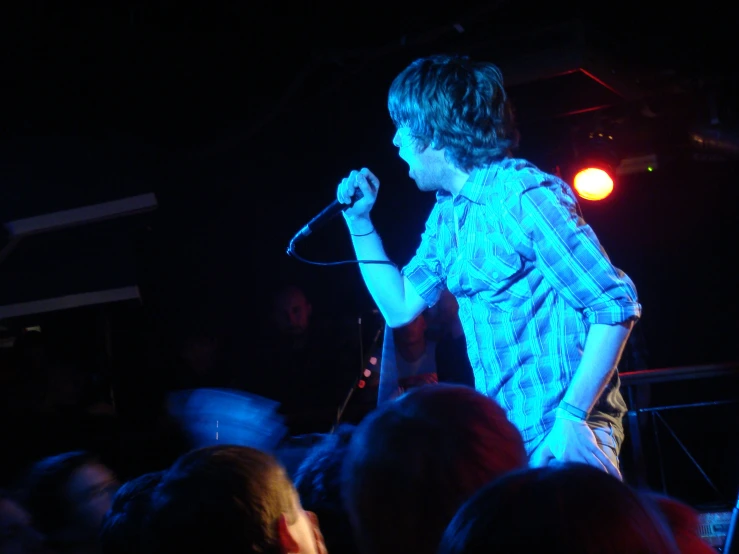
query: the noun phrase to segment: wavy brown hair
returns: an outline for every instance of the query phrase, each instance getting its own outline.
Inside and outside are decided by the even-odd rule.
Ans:
[[[420,151],[432,145],[436,149],[446,149],[449,160],[459,168],[467,171],[510,156],[518,145],[519,135],[515,126],[513,110],[503,85],[503,77],[499,68],[492,63],[472,61],[468,56],[448,55],[438,55],[415,60],[395,78],[389,90],[388,108],[393,121],[397,128],[408,127]]]

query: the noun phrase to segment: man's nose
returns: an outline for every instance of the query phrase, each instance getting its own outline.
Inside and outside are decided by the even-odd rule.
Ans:
[[[397,130],[393,138],[393,145],[399,148],[401,147],[402,141],[400,135],[400,130]]]

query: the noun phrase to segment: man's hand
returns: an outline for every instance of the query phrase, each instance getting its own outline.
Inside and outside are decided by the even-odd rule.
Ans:
[[[350,204],[354,195],[357,190],[361,191],[363,195],[353,206],[344,210],[344,215],[348,220],[367,218],[376,200],[378,194],[380,183],[378,178],[367,168],[363,168],[360,170],[355,170],[342,180],[337,189],[337,200],[343,204]]]
[[[622,478],[620,472],[608,458],[598,445],[594,433],[586,423],[567,419],[557,418],[552,429],[539,446],[531,455],[530,466],[535,467],[545,466],[553,461],[585,463],[599,468],[620,479]]]

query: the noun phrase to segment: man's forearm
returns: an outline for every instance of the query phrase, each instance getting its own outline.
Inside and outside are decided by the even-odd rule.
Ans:
[[[599,398],[612,374],[621,356],[627,340],[633,326],[633,322],[625,322],[617,325],[593,324],[588,332],[581,361],[564,396],[564,401],[584,411],[589,412]]]
[[[378,308],[390,327],[398,327],[409,323],[416,315],[409,310],[405,298],[404,281],[402,275],[396,266],[391,263],[385,251],[381,240],[371,221],[367,219],[347,219],[347,223],[355,251],[358,260],[385,261],[389,263],[359,263],[360,270],[366,285]]]

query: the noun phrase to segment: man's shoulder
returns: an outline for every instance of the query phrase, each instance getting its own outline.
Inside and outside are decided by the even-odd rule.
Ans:
[[[487,202],[502,200],[503,204],[514,202],[527,192],[543,188],[553,188],[563,192],[571,197],[571,188],[558,176],[543,170],[528,160],[517,158],[509,158],[497,163],[489,169],[491,175],[494,170],[493,187],[488,187]]]
[[[547,185],[549,183],[562,180],[553,174],[543,170],[528,160],[517,158],[509,158],[498,163],[498,170],[495,176],[495,182],[508,190],[522,192],[529,189]]]

